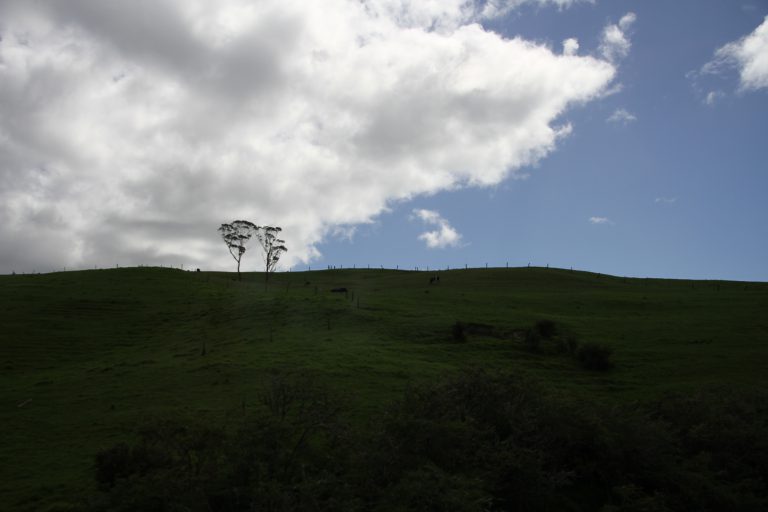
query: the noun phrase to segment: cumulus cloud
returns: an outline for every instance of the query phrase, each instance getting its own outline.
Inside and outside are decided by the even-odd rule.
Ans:
[[[620,123],[625,125],[637,120],[635,115],[622,108],[618,108],[607,118],[607,122],[612,123]]]
[[[371,221],[393,202],[464,186],[492,186],[549,154],[572,127],[558,120],[570,107],[600,98],[610,86],[617,70],[611,62],[593,57],[557,54],[545,45],[518,38],[506,39],[477,23],[522,1],[500,2],[380,0],[224,0],[215,3],[202,0],[21,1],[5,0],[0,9],[0,271],[119,264],[185,264],[208,268],[230,268],[229,256],[215,231],[219,224],[240,218],[282,227],[290,252],[282,259],[288,265],[318,257],[316,245],[339,229]],[[531,0],[565,7],[573,2]],[[259,260],[253,256],[243,267],[256,268]]]
[[[580,47],[577,38],[569,38],[563,41],[563,54],[570,56],[575,55]]]
[[[605,27],[602,36],[600,48],[601,55],[608,61],[615,62],[622,59],[627,56],[631,47],[631,43],[627,35],[627,33],[636,20],[636,16],[633,12],[629,12],[622,17],[617,24],[610,24]]]
[[[768,16],[766,16],[762,24],[757,27],[753,32],[736,41],[730,42],[717,50],[712,61],[708,62],[701,70],[705,73],[720,73],[723,69],[735,67],[739,70],[740,78],[740,89],[745,90],[755,90],[768,87]]]
[[[429,248],[442,248],[459,246],[461,241],[461,235],[451,226],[449,222],[440,215],[437,211],[422,209],[413,209],[413,215],[428,225],[437,227],[437,229],[422,233],[418,238],[424,241]]]
[[[589,222],[592,224],[599,225],[606,225],[613,224],[613,223],[610,219],[606,217],[597,216],[593,216],[589,218]]]

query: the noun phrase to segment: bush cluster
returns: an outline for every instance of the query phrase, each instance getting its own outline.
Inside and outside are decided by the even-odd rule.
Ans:
[[[453,341],[459,343],[463,343],[467,341],[466,332],[466,326],[463,322],[457,321],[453,324],[451,332]]]
[[[287,410],[277,407],[235,429],[164,423],[145,428],[134,445],[120,444],[97,455],[95,476],[103,492],[88,504],[89,509],[105,511],[236,511],[257,510],[280,511],[411,511],[434,510],[469,511],[675,511],[768,510],[768,397],[759,393],[714,392],[669,396],[650,405],[608,408],[555,396],[518,377],[471,371],[432,386],[412,389],[366,427],[352,428],[343,421],[326,393],[315,393],[316,385]]]
[[[567,336],[559,334],[561,330],[554,321],[547,319],[543,319],[538,321],[530,328],[526,330],[523,340],[525,349],[531,352],[540,352],[545,349],[544,342],[553,342],[552,346],[559,352],[562,352],[565,346],[564,341]]]
[[[606,371],[612,368],[613,364],[610,359],[612,353],[612,349],[604,344],[596,343],[585,343],[579,347],[576,353],[578,359],[582,366],[588,370],[601,371]]]
[[[457,321],[452,325],[451,332],[453,341],[458,342],[467,342],[467,335],[474,335],[478,336],[502,338],[506,337],[505,333],[501,332],[493,326],[487,324],[472,322],[466,322]]]
[[[592,342],[581,344],[575,334],[568,332],[549,319],[543,319],[538,321],[530,328],[526,330],[523,339],[523,344],[526,350],[536,353],[543,352],[547,349],[551,352],[564,353],[573,356],[585,369],[593,371],[607,371],[614,367],[611,360],[612,350],[609,346],[599,343]]]

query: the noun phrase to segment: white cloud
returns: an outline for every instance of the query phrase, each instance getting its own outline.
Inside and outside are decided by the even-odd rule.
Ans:
[[[619,27],[622,31],[626,31],[633,25],[636,20],[636,16],[634,12],[629,12],[620,19],[619,23]]]
[[[215,228],[238,217],[283,227],[290,252],[282,260],[288,265],[317,257],[316,244],[339,231],[335,228],[369,222],[393,202],[457,187],[494,185],[545,157],[572,128],[558,121],[568,108],[601,98],[616,74],[614,64],[594,57],[556,54],[545,45],[518,38],[507,39],[480,26],[476,4],[465,1],[421,2],[406,0],[224,0],[215,3],[202,0],[131,1],[43,0],[36,2],[5,0],[0,11],[0,271],[120,264],[159,263],[227,269],[232,264]],[[259,257],[244,258],[245,268],[258,268]]]
[[[589,222],[592,224],[599,225],[604,225],[613,224],[613,223],[609,218],[605,217],[595,216],[593,216],[589,218]]]
[[[451,226],[449,222],[440,215],[437,211],[422,209],[413,209],[413,215],[428,225],[437,226],[437,230],[428,231],[421,234],[418,238],[424,241],[429,248],[442,248],[459,246],[462,238],[460,234]]]
[[[580,46],[576,38],[569,38],[563,41],[563,54],[569,56],[576,55]]]
[[[636,20],[636,15],[630,11],[622,17],[618,24],[610,24],[604,28],[600,49],[601,55],[608,61],[615,62],[627,56],[631,47],[631,43],[626,34]]]
[[[501,16],[524,4],[537,4],[541,6],[555,6],[560,9],[568,8],[577,3],[594,3],[595,0],[489,0],[485,1],[467,0],[463,0],[461,3],[476,6],[481,5],[480,13],[483,18],[493,18]]]
[[[704,100],[706,104],[711,106],[715,104],[720,98],[724,96],[724,94],[720,91],[711,91],[706,94],[705,99],[706,100]]]
[[[739,69],[740,77],[740,89],[745,90],[754,90],[768,87],[768,16],[766,16],[762,24],[757,27],[753,32],[738,40],[729,43],[718,49],[715,53],[714,59],[701,68],[703,73],[720,73],[724,68],[735,67]]]
[[[624,87],[622,83],[615,83],[610,87],[603,93],[603,97],[606,97],[618,94],[623,91]]]
[[[362,0],[366,11],[376,17],[392,20],[402,27],[428,28],[438,31],[451,31],[462,25],[500,17],[525,4],[536,4],[543,7],[552,6],[562,9],[568,8],[577,3],[594,3],[594,0]]]
[[[357,225],[348,226],[350,225],[337,225],[329,229],[327,235],[331,237],[339,240],[343,240],[347,241],[352,242],[354,238],[357,231]]]
[[[678,199],[675,197],[657,197],[655,200],[656,203],[671,204],[675,203]]]
[[[607,122],[614,123],[629,124],[637,119],[635,115],[622,108],[619,108],[612,113],[607,119]]]

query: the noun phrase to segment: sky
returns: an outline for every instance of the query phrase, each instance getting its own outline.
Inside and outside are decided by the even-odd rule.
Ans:
[[[639,277],[768,280],[768,0],[657,0],[224,0],[0,1],[0,273],[155,265],[225,271],[236,267],[216,228],[235,219],[282,227],[288,250],[281,261],[283,271],[339,267],[429,268],[544,265]],[[252,242],[241,263],[245,271],[264,267],[257,245]]]

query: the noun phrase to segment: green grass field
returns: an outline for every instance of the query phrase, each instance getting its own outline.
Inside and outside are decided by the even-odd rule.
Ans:
[[[555,269],[530,268],[441,271],[439,283],[428,283],[435,273],[385,270],[338,270],[274,274],[266,290],[262,274],[244,274],[240,283],[229,273],[197,273],[153,267],[0,277],[0,510],[40,510],[93,489],[93,462],[96,452],[132,435],[135,428],[154,418],[183,417],[220,421],[257,405],[266,374],[275,369],[306,369],[347,398],[360,421],[398,397],[409,384],[431,380],[466,367],[476,366],[521,373],[558,391],[581,398],[620,403],[655,399],[666,392],[725,385],[740,388],[764,388],[768,382],[768,283],[633,279]],[[527,352],[516,337],[470,334],[466,343],[455,343],[450,331],[456,321],[490,325],[499,333],[524,329],[541,319],[550,319],[582,339],[612,346],[615,369],[605,373],[588,372],[565,354]],[[347,287],[348,293],[330,293],[333,287]]]

